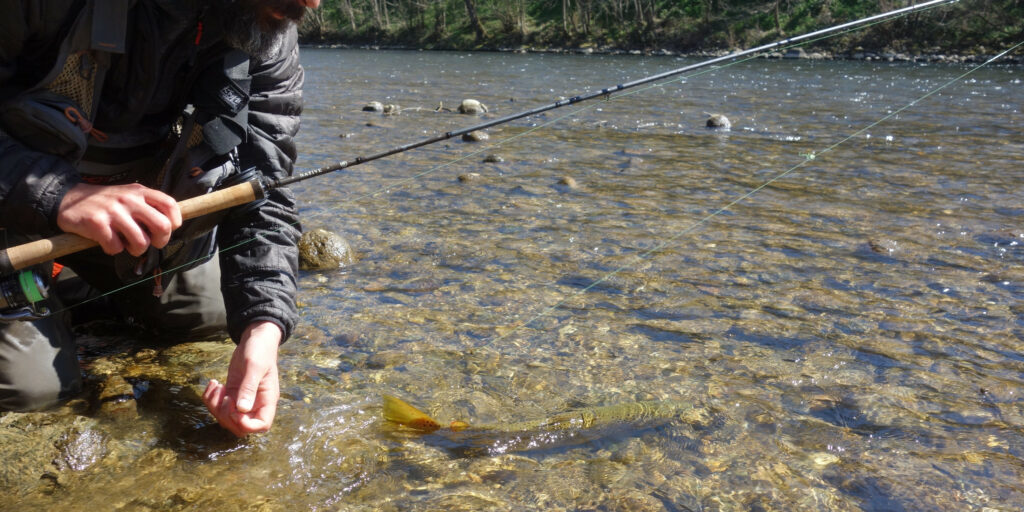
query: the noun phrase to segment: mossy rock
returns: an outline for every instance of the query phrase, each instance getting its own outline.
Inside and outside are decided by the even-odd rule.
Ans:
[[[300,263],[300,268],[304,270],[318,270],[342,268],[352,265],[356,260],[355,254],[347,241],[337,234],[319,228],[303,233],[298,244]]]

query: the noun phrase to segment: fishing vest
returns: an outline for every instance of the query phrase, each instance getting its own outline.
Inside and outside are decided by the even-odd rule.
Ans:
[[[246,141],[250,78],[248,54],[232,49],[196,66],[185,80],[191,106],[169,125],[109,134],[93,126],[112,54],[124,54],[129,11],[137,0],[88,0],[66,32],[52,69],[38,83],[0,103],[0,125],[10,135],[31,149],[59,156],[76,166],[84,182],[111,185],[137,182],[182,200],[250,179],[256,171],[240,172],[236,146]],[[186,220],[163,249],[150,248],[139,258],[124,252],[114,256],[114,269],[122,283],[132,283],[151,273],[154,277],[154,295],[162,294],[162,282],[175,272],[189,269],[210,259],[216,252],[216,226],[227,212]]]

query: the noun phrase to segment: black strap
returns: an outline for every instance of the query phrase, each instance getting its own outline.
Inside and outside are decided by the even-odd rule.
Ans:
[[[196,120],[203,125],[204,141],[218,154],[225,154],[232,149],[246,140],[248,125],[248,106],[251,78],[249,74],[249,55],[239,50],[232,50],[227,53],[222,60],[210,65],[199,78],[195,86],[194,105],[196,109]]]
[[[98,0],[93,3],[93,14],[91,32],[91,49],[105,52],[123,54],[125,50],[125,45],[127,30],[128,12],[134,0]]]

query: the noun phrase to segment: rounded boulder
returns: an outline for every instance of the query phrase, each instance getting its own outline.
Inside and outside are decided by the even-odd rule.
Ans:
[[[348,242],[341,236],[326,230],[317,228],[303,233],[298,244],[300,266],[301,270],[318,270],[342,268],[352,265],[356,260],[354,252]]]

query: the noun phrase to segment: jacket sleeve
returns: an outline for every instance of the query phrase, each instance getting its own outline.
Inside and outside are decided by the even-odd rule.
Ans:
[[[79,182],[78,173],[72,164],[60,157],[29,149],[11,136],[0,121],[0,227],[28,235],[50,236],[60,232],[56,222],[58,209],[66,191]],[[63,20],[63,15],[55,16],[33,2],[4,2],[7,10],[0,18],[0,105],[17,91],[24,77],[19,76],[19,61],[23,53],[30,50],[25,41],[34,41],[33,46],[38,45],[40,38],[53,36],[54,23],[44,24],[42,20]]]
[[[283,330],[282,342],[289,337],[297,320],[295,298],[297,286],[298,254],[296,246],[300,230],[294,197],[290,191],[282,188],[270,191],[266,200],[257,207],[243,208],[232,213],[219,225],[218,242],[220,248],[221,286],[227,312],[228,332],[237,343],[244,329],[253,322],[264,320],[273,322]],[[238,147],[242,170],[255,166],[266,176],[280,178],[291,174],[296,154],[293,138],[298,130],[302,103],[301,88],[303,80],[303,71],[299,63],[296,31],[292,29],[278,57],[267,62],[252,61],[250,65],[252,80],[250,91],[248,140]]]

